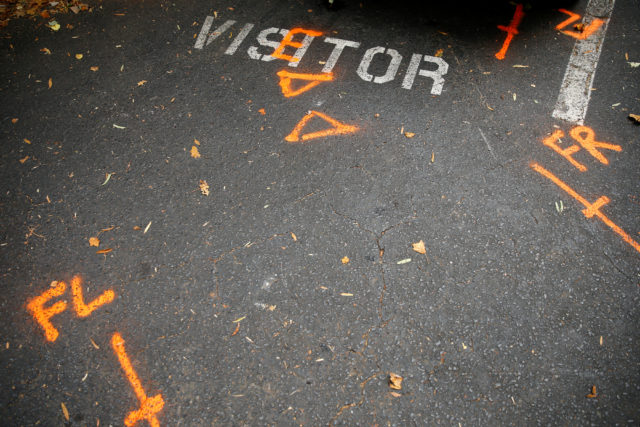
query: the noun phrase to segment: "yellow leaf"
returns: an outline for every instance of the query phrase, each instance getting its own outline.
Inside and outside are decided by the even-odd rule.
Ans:
[[[52,78],[49,78],[48,83],[48,88],[50,89],[52,86]]]
[[[342,264],[346,264],[350,262],[350,259],[346,256],[341,259]]]
[[[640,123],[640,115],[633,114],[629,114],[629,118],[633,120],[635,120],[635,122]]]
[[[206,196],[209,196],[209,186],[206,180],[200,180],[199,183],[199,187],[202,194]]]
[[[411,132],[405,132],[404,135],[408,138],[413,138],[415,135],[415,133]]]
[[[83,54],[76,54],[75,57],[76,59],[81,60],[83,58]]]
[[[412,245],[412,249],[416,252],[422,254],[426,254],[426,249],[423,240],[418,241],[420,242],[414,243]]]
[[[19,159],[19,161],[22,165],[23,164],[29,159],[29,156],[28,155],[24,157],[25,158]]]
[[[60,28],[60,24],[55,21],[55,20],[48,23],[49,27],[54,31],[58,31]]]
[[[200,146],[200,142],[196,139],[194,137],[194,143],[198,146]]]
[[[40,49],[40,51],[47,55],[50,55],[51,53],[51,51],[47,48],[44,48]]]
[[[389,373],[389,387],[395,390],[399,390],[403,387],[402,386],[403,377],[393,373]]]
[[[391,395],[395,397],[401,397],[402,395],[400,393],[394,392],[390,392]]]
[[[352,293],[348,293],[344,292],[339,294],[342,296],[349,297],[351,297],[354,295]]]
[[[191,157],[195,158],[197,159],[201,157],[201,156],[197,147],[195,145],[191,147],[190,153]]]
[[[25,138],[26,139],[23,139],[24,142],[28,144],[31,144],[31,141]]]
[[[69,414],[68,410],[63,402],[61,402],[61,406],[65,420],[68,421],[69,421]]]
[[[292,232],[291,231],[291,236],[294,241],[297,241],[297,236]]]
[[[94,72],[97,71],[98,71],[99,67],[97,66],[94,66],[90,67],[90,70]]]
[[[442,57],[443,53],[443,49],[438,49],[435,54],[435,57]]]
[[[89,240],[90,246],[98,247],[100,243],[100,241],[99,239],[95,237],[91,237]]]
[[[146,80],[142,80],[138,82],[137,85],[138,86],[142,86],[146,83],[148,82]]]

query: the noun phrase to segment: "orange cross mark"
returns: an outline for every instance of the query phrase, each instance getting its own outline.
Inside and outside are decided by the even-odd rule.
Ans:
[[[88,304],[84,303],[82,287],[82,280],[80,276],[74,276],[71,281],[71,286],[73,297],[73,302],[76,312],[79,317],[87,317],[96,309],[102,305],[107,304],[113,301],[115,297],[115,293],[111,289],[107,290]]]
[[[580,15],[570,11],[563,9],[559,9],[559,11],[565,14],[569,15],[569,18],[557,25],[556,29],[567,35],[577,39],[582,40],[586,39],[596,31],[604,22],[603,20],[596,18],[593,19],[590,24],[585,27],[580,31],[561,30],[563,28],[580,19]]]
[[[597,217],[616,233],[626,242],[632,246],[636,251],[640,252],[640,244],[636,241],[603,213],[599,209],[611,200],[605,196],[600,197],[597,201],[592,204],[552,173],[535,162],[530,164],[531,168],[548,179],[550,180],[585,207],[582,211],[586,218]]]
[[[125,341],[117,331],[113,336],[111,341],[113,349],[117,356],[123,370],[140,403],[140,408],[129,413],[125,419],[125,426],[131,427],[141,420],[147,420],[151,427],[159,427],[160,424],[155,415],[160,412],[165,404],[161,394],[148,398],[140,380],[131,363],[124,347]]]
[[[295,73],[284,70],[280,70],[277,74],[280,78],[279,86],[280,86],[285,97],[294,97],[313,88],[323,82],[333,80],[333,73],[311,74]],[[310,82],[295,90],[291,88],[291,82],[293,79],[306,81]]]
[[[271,55],[272,57],[286,60],[290,62],[298,62],[300,59],[290,55],[283,54],[284,49],[288,46],[292,47],[299,48],[303,46],[303,42],[296,42],[292,41],[295,34],[299,34],[301,33],[311,37],[318,37],[322,35],[322,32],[316,31],[300,28],[294,28],[289,31],[280,44],[274,51]]]
[[[299,140],[305,141],[316,138],[334,135],[346,134],[355,132],[359,129],[356,126],[344,124],[322,113],[315,111],[309,111],[299,122],[290,134],[284,140],[291,142],[301,141]],[[333,126],[333,128],[309,133],[301,136],[299,135],[301,131],[313,116],[316,116],[324,120]]]
[[[522,4],[517,4],[515,12],[513,18],[508,26],[498,25],[498,29],[507,32],[507,36],[504,42],[500,51],[494,55],[499,61],[504,59],[507,51],[513,38],[518,32],[517,28],[525,14],[524,13]]]
[[[27,305],[27,308],[31,313],[35,319],[45,331],[45,336],[47,340],[52,342],[56,340],[59,335],[58,331],[49,320],[53,316],[60,313],[66,309],[67,305],[66,301],[59,301],[47,308],[43,306],[50,300],[55,297],[61,296],[66,291],[66,284],[63,282],[56,282],[52,282],[52,287],[40,295],[30,300]]]

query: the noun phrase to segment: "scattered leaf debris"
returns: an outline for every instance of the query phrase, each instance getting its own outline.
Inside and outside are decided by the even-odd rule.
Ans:
[[[100,348],[91,337],[90,339],[91,343],[95,349],[100,349]]]
[[[350,261],[350,259],[346,256],[344,256],[341,260],[342,264],[348,264]]]
[[[390,373],[389,376],[389,387],[395,390],[401,390],[402,386],[403,377],[400,376],[394,373]]]
[[[51,55],[51,53],[50,49],[49,49],[45,47],[45,48],[40,49],[41,53],[42,52],[46,55]]]
[[[236,327],[232,334],[229,336],[235,336],[239,331],[240,327],[240,324],[239,321],[236,325]]]
[[[75,55],[75,57],[77,60],[81,60],[83,58],[83,54],[78,53],[78,54]]]
[[[442,49],[438,49],[435,54],[434,56],[437,57],[442,57],[443,55],[444,50]]]
[[[51,89],[52,87],[52,78],[49,78],[48,83],[48,88]]]
[[[91,237],[89,240],[89,242],[90,246],[94,247],[98,247],[100,243],[100,241],[99,239],[95,237]]]
[[[402,394],[395,392],[390,392],[390,393],[392,396],[397,398],[398,397],[402,397]]]
[[[633,120],[636,123],[640,123],[640,115],[633,114],[629,114],[629,119]]]
[[[415,133],[411,132],[404,132],[405,137],[409,138],[413,138],[415,135]]]
[[[422,254],[426,254],[426,250],[424,241],[422,240],[418,241],[420,242],[414,243],[412,245],[412,249],[416,252]]]
[[[291,236],[294,241],[297,241],[297,236],[292,232],[291,231]]]
[[[142,86],[147,83],[147,80],[142,80],[138,82],[137,85],[137,86],[141,87],[139,86]]]
[[[261,108],[257,111],[262,115],[266,115],[266,112],[264,108]]]
[[[152,221],[150,221],[145,228],[143,232],[143,234],[146,234],[150,227],[152,223]]]
[[[596,398],[597,396],[597,390],[595,385],[593,385],[591,389],[591,393],[587,394],[586,397],[589,398]]]
[[[104,249],[96,251],[96,254],[106,254],[111,252],[114,250],[111,248],[106,248],[108,249]]]
[[[201,156],[197,147],[198,146],[193,145],[191,148],[190,153],[191,157],[197,159],[201,158]]]
[[[408,258],[401,260],[397,262],[397,265],[400,265],[409,263],[413,260],[411,258]]]
[[[209,196],[209,186],[206,180],[200,180],[199,183],[199,187],[202,194],[206,196]]]
[[[354,295],[352,293],[348,293],[344,292],[339,294],[342,296],[349,297],[351,297]]]
[[[70,418],[69,417],[69,412],[64,403],[62,402],[61,401],[61,406],[64,418],[68,422]]]
[[[99,67],[97,66],[93,66],[89,68],[91,69],[90,70],[94,72],[98,71]]]

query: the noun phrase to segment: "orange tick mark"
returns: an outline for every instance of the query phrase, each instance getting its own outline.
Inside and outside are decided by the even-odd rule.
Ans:
[[[334,135],[346,134],[355,132],[359,129],[356,126],[344,124],[322,113],[315,111],[309,111],[309,113],[302,118],[290,134],[284,139],[290,142],[305,141],[316,138]],[[325,130],[313,132],[300,136],[299,133],[314,115],[324,120],[334,127]]]
[[[43,306],[50,300],[55,297],[61,296],[66,291],[66,284],[63,282],[53,282],[52,287],[40,295],[30,300],[27,305],[27,308],[44,330],[47,340],[52,342],[56,340],[59,335],[58,331],[49,320],[53,316],[60,313],[66,309],[67,305],[66,301],[59,301],[47,308]]]
[[[146,394],[125,350],[124,345],[125,341],[117,331],[113,336],[111,342],[122,368],[140,403],[140,408],[129,413],[125,419],[125,425],[131,427],[135,425],[138,421],[145,420],[153,427],[159,427],[160,425],[155,415],[161,411],[164,405],[164,401],[161,394],[149,398]]]
[[[316,31],[300,28],[294,28],[289,31],[280,44],[274,51],[271,55],[272,57],[286,60],[290,62],[298,62],[300,59],[290,55],[283,54],[284,49],[288,46],[297,48],[301,48],[304,44],[301,42],[296,42],[292,41],[294,35],[299,34],[304,34],[311,37],[318,37],[322,35],[322,32]]]
[[[499,61],[504,59],[507,51],[513,38],[518,32],[517,28],[521,21],[524,16],[523,8],[522,4],[517,4],[515,12],[509,26],[497,25],[498,29],[507,32],[507,36],[500,51],[494,55]]]
[[[323,82],[333,80],[333,74],[331,73],[314,74],[294,73],[285,70],[281,70],[277,74],[280,78],[279,86],[280,86],[285,97],[294,97],[313,88]],[[291,83],[293,79],[306,81],[310,82],[295,90],[291,88]]]
[[[73,297],[73,302],[76,312],[79,317],[87,317],[96,309],[102,305],[110,303],[114,300],[115,294],[112,289],[107,290],[88,304],[85,304],[83,299],[82,280],[80,276],[74,276],[71,282],[71,286]]]
[[[535,162],[530,165],[532,169],[550,180],[576,200],[585,206],[582,212],[588,218],[595,216],[601,220],[610,228],[620,236],[621,236],[623,240],[632,246],[636,251],[640,252],[640,244],[631,238],[627,233],[611,220],[603,213],[599,209],[611,200],[605,196],[600,197],[597,201],[592,204],[552,173]]]
[[[604,22],[603,20],[596,18],[592,21],[587,26],[583,27],[581,31],[577,31],[563,30],[561,29],[580,19],[580,15],[570,11],[563,9],[559,9],[559,11],[565,14],[569,15],[569,18],[557,25],[556,29],[567,35],[577,39],[582,40],[586,39],[596,31]]]

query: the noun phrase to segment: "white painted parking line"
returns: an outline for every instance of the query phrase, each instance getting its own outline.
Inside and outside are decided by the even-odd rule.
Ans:
[[[584,13],[583,26],[589,26],[595,19],[601,19],[603,23],[600,28],[587,38],[576,40],[564,77],[556,104],[552,116],[555,118],[582,125],[586,116],[594,77],[608,25],[614,6],[615,0],[590,0]]]

